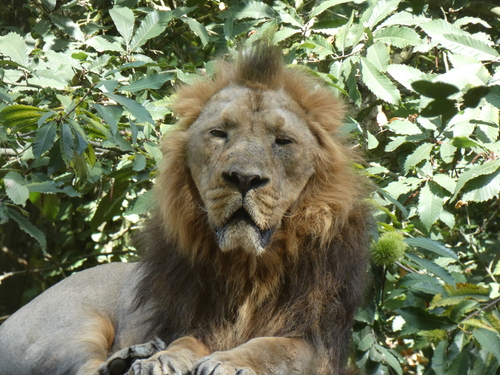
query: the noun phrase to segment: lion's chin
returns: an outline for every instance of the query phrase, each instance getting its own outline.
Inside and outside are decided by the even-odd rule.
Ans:
[[[271,229],[262,230],[255,224],[248,213],[243,209],[239,209],[222,228],[216,228],[217,239],[219,244],[220,249],[224,252],[232,251],[237,249],[241,249],[248,253],[257,255],[262,253],[270,242],[274,231]]]

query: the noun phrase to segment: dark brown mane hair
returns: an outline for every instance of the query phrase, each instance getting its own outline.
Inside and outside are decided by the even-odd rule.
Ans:
[[[184,335],[194,335],[214,350],[226,350],[257,336],[302,336],[329,354],[321,362],[325,373],[338,373],[347,356],[346,346],[338,342],[349,342],[353,314],[361,298],[366,267],[366,254],[369,211],[364,201],[367,192],[365,180],[354,172],[351,164],[355,155],[338,135],[345,108],[326,86],[303,70],[284,66],[280,49],[261,44],[257,47],[241,52],[236,62],[219,61],[215,78],[178,89],[174,108],[179,117],[176,127],[167,134],[162,146],[164,162],[156,182],[157,211],[148,224],[144,234],[145,255],[141,263],[141,280],[137,292],[137,303],[151,306],[153,333],[168,342]],[[281,90],[294,100],[300,113],[319,142],[314,173],[297,202],[291,207],[268,249],[258,257],[242,253],[221,253],[186,164],[187,130],[213,96],[222,89],[233,85],[245,86],[258,90]]]

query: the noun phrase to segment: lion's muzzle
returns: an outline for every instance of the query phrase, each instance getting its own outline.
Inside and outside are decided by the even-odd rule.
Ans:
[[[261,253],[270,242],[275,228],[267,229],[259,228],[250,215],[242,206],[230,218],[223,227],[215,229],[219,245],[222,251],[228,251],[240,248],[251,253]]]

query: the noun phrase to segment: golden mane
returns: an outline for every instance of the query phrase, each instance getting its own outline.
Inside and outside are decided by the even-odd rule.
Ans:
[[[249,53],[241,53],[236,63],[220,61],[214,78],[178,89],[174,109],[180,118],[176,127],[169,132],[162,144],[164,159],[155,187],[157,211],[144,234],[146,252],[141,263],[142,279],[137,292],[138,304],[152,304],[152,327],[157,327],[159,336],[167,341],[185,335],[192,335],[200,339],[212,350],[226,350],[257,336],[300,336],[311,342],[326,355],[321,361],[324,373],[338,373],[347,357],[347,345],[338,346],[339,337],[348,342],[354,312],[361,298],[365,273],[369,210],[363,200],[367,192],[365,180],[353,171],[352,160],[357,156],[338,134],[345,113],[344,106],[322,82],[303,70],[284,66],[279,49],[265,47],[265,51],[256,49]],[[291,109],[306,122],[320,147],[316,150],[315,171],[299,198],[286,214],[269,247],[261,255],[226,253],[219,251],[214,230],[210,227],[205,209],[186,163],[188,138],[187,131],[214,95],[228,86],[244,86],[257,90],[283,90],[298,106]],[[287,304],[290,299],[295,301],[293,306]]]

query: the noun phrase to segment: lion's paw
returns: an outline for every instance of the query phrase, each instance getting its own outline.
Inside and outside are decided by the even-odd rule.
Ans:
[[[203,358],[198,361],[195,365],[193,369],[193,375],[256,375],[256,372],[250,368],[238,365],[225,356],[223,352],[216,352],[209,356]]]
[[[99,375],[121,375],[127,373],[134,361],[151,357],[155,354],[165,349],[166,346],[164,342],[158,338],[157,338],[147,343],[135,345],[122,349],[113,354],[98,370]]]
[[[163,353],[159,353],[151,358],[135,361],[129,371],[127,375],[191,375],[191,369],[188,364],[178,360],[168,352]]]

